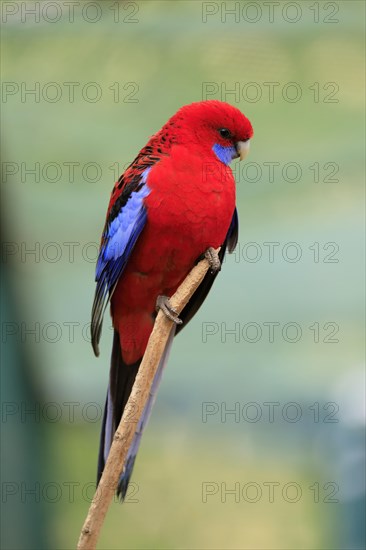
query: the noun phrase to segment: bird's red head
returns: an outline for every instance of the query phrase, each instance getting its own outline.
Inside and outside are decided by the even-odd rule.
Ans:
[[[244,158],[248,152],[250,139],[253,135],[253,129],[249,120],[235,107],[227,103],[214,100],[191,103],[183,107],[171,118],[163,128],[161,132],[174,130],[176,143],[193,147],[200,153],[204,154],[209,150],[214,152],[219,159],[227,165],[235,157]]]

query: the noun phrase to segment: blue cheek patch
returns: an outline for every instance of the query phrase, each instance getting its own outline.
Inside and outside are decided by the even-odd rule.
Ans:
[[[213,148],[212,148],[214,152],[220,161],[227,165],[235,158],[238,156],[237,152],[234,146],[223,146],[219,144],[214,144]]]

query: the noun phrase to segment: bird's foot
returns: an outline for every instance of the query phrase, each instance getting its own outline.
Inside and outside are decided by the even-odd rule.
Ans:
[[[221,264],[219,256],[217,252],[213,247],[209,247],[206,251],[205,253],[205,257],[208,261],[210,265],[211,269],[212,272],[215,273],[221,270]]]
[[[170,302],[169,297],[168,297],[164,295],[159,295],[156,302],[156,306],[157,312],[160,308],[166,316],[166,317],[172,321],[176,324],[182,324],[183,321],[179,318],[178,313],[173,307]]]

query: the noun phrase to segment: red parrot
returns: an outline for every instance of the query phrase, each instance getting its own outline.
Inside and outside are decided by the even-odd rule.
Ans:
[[[183,107],[152,137],[115,184],[109,203],[96,270],[96,289],[92,312],[92,343],[95,354],[99,355],[99,343],[104,312],[109,302],[114,330],[109,382],[101,435],[98,465],[98,483],[102,474],[112,441],[131,391],[159,308],[175,322],[166,348],[154,379],[151,395],[141,418],[122,472],[117,491],[122,500],[125,496],[144,427],[150,414],[158,384],[167,359],[174,335],[193,317],[205,299],[220,268],[226,249],[233,252],[238,240],[238,219],[235,204],[235,180],[228,165],[234,158],[246,156],[253,131],[250,121],[236,108],[224,102],[211,100],[194,103]],[[170,304],[169,299],[196,263],[204,256],[208,257],[211,268],[179,317]],[[219,254],[214,251],[221,246]]]

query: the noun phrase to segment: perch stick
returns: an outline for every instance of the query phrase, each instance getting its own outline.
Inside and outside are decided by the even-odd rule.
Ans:
[[[150,389],[173,324],[162,311],[159,311],[142,361],[139,368],[132,390],[119,425],[115,433],[106,464],[98,486],[90,505],[89,510],[81,531],[77,547],[78,550],[95,550],[100,533],[107,511],[116,489],[121,472],[138,423],[148,399]],[[180,314],[204,278],[210,266],[206,258],[198,263],[187,276],[170,300],[172,307]]]

